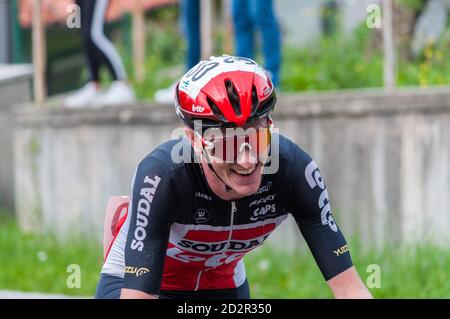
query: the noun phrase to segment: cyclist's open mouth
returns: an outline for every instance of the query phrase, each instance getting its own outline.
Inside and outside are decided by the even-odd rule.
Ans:
[[[255,182],[258,178],[259,172],[260,174],[261,163],[258,163],[258,164],[251,168],[246,170],[241,169],[237,169],[231,168],[231,173],[233,178],[235,178],[237,182],[242,183],[249,184]]]
[[[236,170],[232,169],[234,173],[236,173],[242,176],[248,176],[250,175],[255,171],[256,167],[256,166],[250,169],[244,170]]]

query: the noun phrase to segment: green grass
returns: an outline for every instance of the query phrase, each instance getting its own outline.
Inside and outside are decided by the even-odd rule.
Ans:
[[[353,245],[351,240],[350,249],[355,266],[362,279],[366,283],[372,273],[367,271],[368,266],[372,264],[379,265],[381,272],[380,288],[369,289],[375,298],[450,298],[450,250],[437,247],[431,244],[398,248],[392,247],[383,249],[378,251],[373,249],[365,252],[357,245]],[[264,247],[245,257],[248,278],[251,285],[252,296],[260,298],[332,298],[331,292],[324,280],[313,259],[311,254],[307,251],[290,254],[274,251]]]
[[[47,292],[74,295],[93,296],[101,265],[101,245],[86,241],[74,240],[64,244],[57,241],[54,236],[32,235],[24,235],[11,219],[0,218],[0,259],[2,263],[0,270],[0,289]],[[350,246],[353,260],[364,282],[370,274],[366,270],[369,264],[379,264],[381,271],[381,288],[370,289],[376,298],[450,298],[450,250],[436,247],[430,244],[425,244],[417,247],[387,248],[380,251],[370,250],[364,252],[352,239]],[[331,293],[308,250],[302,250],[293,254],[277,251],[267,247],[262,247],[248,255],[245,260],[247,272],[253,298],[332,298]],[[66,271],[69,264],[78,264],[81,270],[81,288],[67,288],[66,281],[69,275]],[[45,254],[46,260],[39,259]]]
[[[54,293],[62,293],[72,295],[93,295],[100,270],[102,254],[100,245],[92,241],[85,241],[75,240],[64,243],[59,242],[54,236],[32,235],[22,233],[15,222],[0,218],[0,289],[30,291]],[[81,271],[81,288],[67,288],[66,281],[69,275],[66,268],[73,263],[79,266]]]

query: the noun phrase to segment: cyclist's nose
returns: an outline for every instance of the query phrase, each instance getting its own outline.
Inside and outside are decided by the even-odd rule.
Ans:
[[[256,152],[254,152],[251,148],[247,147],[243,148],[240,149],[242,150],[238,152],[237,161],[237,162],[242,168],[243,169],[249,169],[253,167],[258,161]]]

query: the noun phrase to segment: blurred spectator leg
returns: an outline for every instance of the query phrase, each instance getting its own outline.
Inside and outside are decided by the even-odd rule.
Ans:
[[[88,64],[90,75],[89,82],[79,90],[66,99],[65,104],[68,107],[81,107],[92,106],[101,107],[111,105],[115,105],[130,104],[135,102],[135,96],[133,91],[127,82],[127,75],[120,56],[112,43],[104,33],[104,23],[106,11],[109,4],[109,0],[77,0],[76,3],[80,6],[81,12],[81,29],[86,57]],[[111,75],[113,81],[108,89],[104,92],[100,94],[99,85],[99,70],[102,65],[107,67]]]
[[[88,107],[100,94],[99,77],[99,64],[93,53],[94,51],[90,33],[90,26],[93,16],[94,1],[82,0],[76,0],[76,4],[80,7],[81,17],[81,27],[80,31],[83,42],[83,49],[89,72],[89,79],[87,84],[67,97],[64,102],[64,106],[70,108]]]
[[[246,0],[251,2],[250,11],[254,25],[259,29],[261,37],[261,44],[265,62],[265,68],[270,74],[270,76],[275,86],[279,86],[279,77],[281,62],[281,36],[279,24],[274,12],[273,0]],[[239,0],[234,2],[240,2]]]
[[[200,60],[201,51],[200,32],[200,0],[181,0],[181,24],[187,44],[186,61],[186,71],[187,71],[196,65]]]
[[[132,104],[136,100],[133,89],[128,84],[126,71],[120,56],[113,44],[106,36],[104,32],[104,24],[106,13],[110,0],[84,0],[94,4],[92,21],[90,25],[90,41],[94,44],[93,48],[94,50],[93,55],[100,65],[106,65],[112,77],[113,81],[108,89],[95,100],[94,105],[100,107],[114,105]]]
[[[234,36],[235,44],[235,55],[240,56],[254,59],[254,33],[252,21],[250,14],[250,10],[251,0],[232,0],[231,7],[232,18],[234,26],[234,30],[235,34]]]

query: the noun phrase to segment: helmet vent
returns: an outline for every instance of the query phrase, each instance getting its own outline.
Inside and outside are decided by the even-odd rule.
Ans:
[[[251,116],[254,116],[256,113],[258,109],[259,102],[255,85],[253,85],[252,88],[252,103]]]
[[[208,96],[206,97],[207,101],[207,102],[212,111],[221,121],[226,122],[228,122],[227,121],[223,114],[220,110],[219,108],[213,100]]]
[[[273,93],[270,97],[260,103],[257,113],[259,117],[260,116],[263,115],[273,110],[274,106],[276,102],[276,95],[274,94]]]
[[[231,80],[225,80],[225,85],[228,96],[228,98],[234,111],[237,116],[242,116],[239,96],[234,85],[233,84]]]

